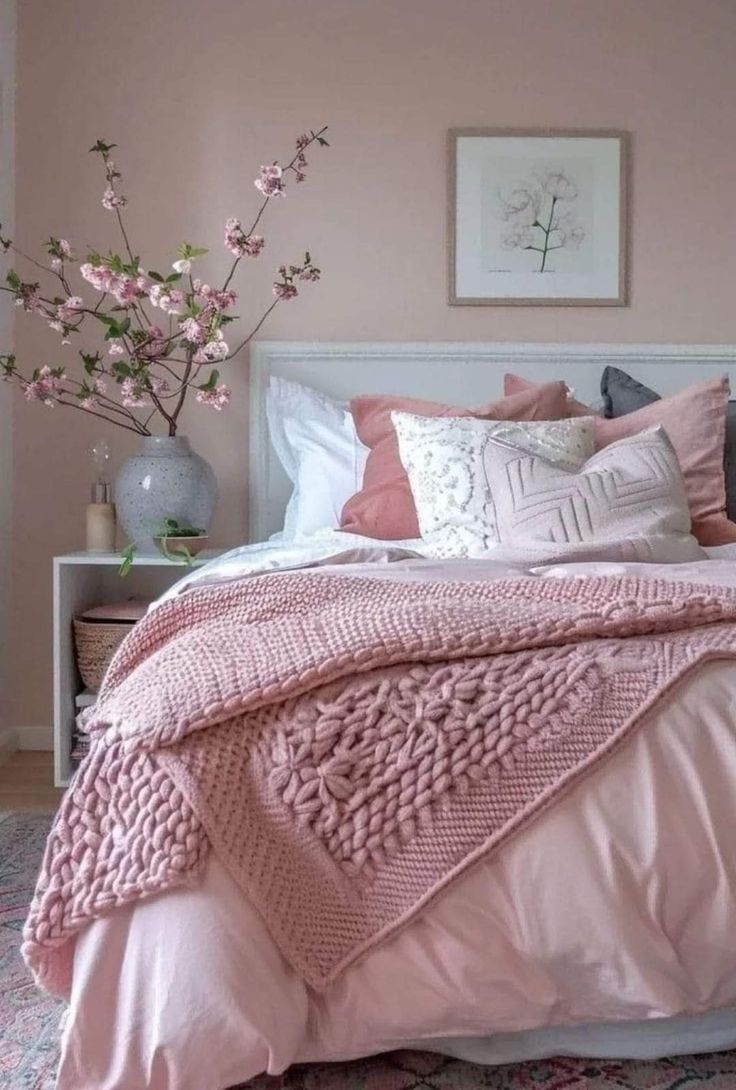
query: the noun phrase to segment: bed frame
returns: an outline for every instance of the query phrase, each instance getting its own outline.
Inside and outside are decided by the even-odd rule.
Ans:
[[[261,342],[251,347],[249,522],[251,540],[263,541],[281,528],[290,486],[269,442],[264,404],[270,374],[302,382],[343,401],[360,393],[391,393],[417,396],[470,406],[485,403],[501,393],[504,371],[511,370],[536,382],[565,378],[580,399],[595,406],[600,400],[599,378],[605,365],[619,366],[665,396],[699,380],[727,373],[736,392],[736,345],[638,345],[446,342]]]

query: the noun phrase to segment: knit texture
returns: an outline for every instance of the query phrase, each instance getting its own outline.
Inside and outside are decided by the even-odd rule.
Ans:
[[[704,659],[736,654],[736,590],[628,578],[407,583],[312,572],[273,575],[194,591],[159,607],[139,624],[114,658],[88,725],[93,744],[57,814],[24,935],[23,953],[42,985],[62,995],[69,991],[71,938],[92,919],[137,899],[197,880],[212,846],[263,915],[284,955],[312,986],[322,989],[363,952],[404,923],[470,864],[499,845],[617,745],[674,681]]]

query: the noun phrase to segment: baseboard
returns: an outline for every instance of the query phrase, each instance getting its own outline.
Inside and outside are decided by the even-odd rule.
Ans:
[[[13,728],[0,728],[0,765],[19,749],[17,731]]]
[[[9,730],[15,735],[17,742],[15,748],[19,750],[32,750],[53,751],[53,728],[49,726],[18,726]]]

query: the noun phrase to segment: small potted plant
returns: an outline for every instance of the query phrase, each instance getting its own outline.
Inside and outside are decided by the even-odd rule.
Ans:
[[[153,536],[157,546],[166,558],[170,560],[191,564],[193,558],[205,547],[208,535],[206,529],[185,524],[180,524],[175,518],[166,518],[155,528]]]
[[[194,558],[206,546],[208,534],[205,528],[182,524],[174,517],[166,517],[154,526],[151,533],[158,549],[171,562],[191,566]],[[127,575],[134,562],[136,548],[135,544],[130,544],[122,551],[119,572],[121,576]]]

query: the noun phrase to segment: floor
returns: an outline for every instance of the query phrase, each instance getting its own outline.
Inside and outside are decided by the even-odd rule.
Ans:
[[[18,751],[0,765],[0,811],[29,812],[51,812],[55,811],[63,794],[62,790],[53,787],[53,753],[46,751]]]

